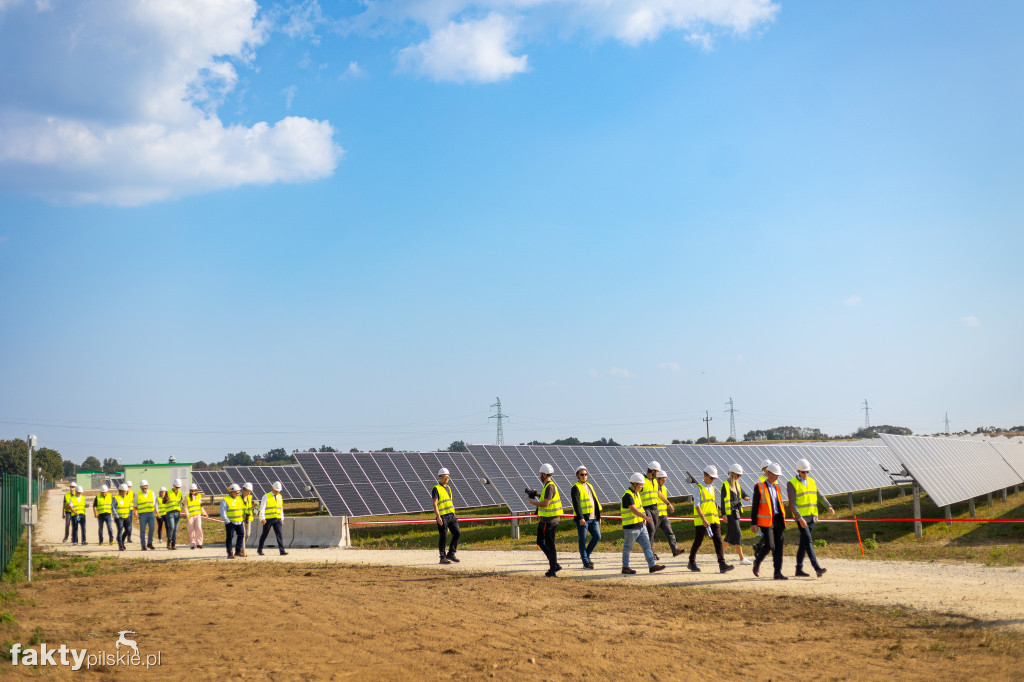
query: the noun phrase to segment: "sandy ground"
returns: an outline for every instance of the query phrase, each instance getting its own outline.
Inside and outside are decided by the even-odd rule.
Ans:
[[[685,568],[685,555],[663,561],[669,568],[658,574],[648,574],[641,554],[633,553],[630,564],[639,571],[635,576],[621,576],[621,553],[595,553],[596,570],[582,570],[577,554],[563,557],[559,578],[606,584],[661,585],[752,591],[766,595],[795,595],[846,600],[893,607],[906,607],[962,615],[993,625],[1024,631],[1024,567],[987,567],[975,564],[830,560],[824,564],[829,572],[821,579],[772,580],[768,561],[759,578],[754,577],[749,566],[738,566],[730,574],[719,574],[712,552],[703,551],[697,564],[705,571],[696,575]],[[38,528],[37,546],[87,555],[111,555],[123,558],[178,562],[227,562],[224,546],[206,546],[201,550],[180,549],[169,551],[159,546],[156,551],[139,552],[137,543],[125,552],[95,543],[95,519],[87,518],[87,535],[95,544],[82,546],[62,545],[63,521],[60,515],[60,491],[51,491]],[[271,549],[262,557],[249,550],[247,562],[285,562],[421,568],[439,568],[435,552],[424,550],[291,549],[286,557]],[[462,562],[443,568],[451,572],[492,573],[540,576],[548,566],[540,551],[468,551],[459,553]],[[789,557],[783,571],[791,577],[794,567]]]

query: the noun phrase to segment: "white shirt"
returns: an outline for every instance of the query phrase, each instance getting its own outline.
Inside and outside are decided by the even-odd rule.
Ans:
[[[260,522],[265,520],[265,512],[267,504],[268,499],[268,495],[273,494],[273,491],[270,491],[262,497],[260,504],[259,515]],[[283,507],[283,498],[280,507],[280,519],[284,520],[283,519],[285,515]]]

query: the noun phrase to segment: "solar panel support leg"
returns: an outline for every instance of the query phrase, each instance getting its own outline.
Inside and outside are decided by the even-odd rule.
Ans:
[[[902,499],[905,498],[905,491],[903,487],[904,486],[898,486],[900,498]]]
[[[916,483],[913,484],[913,511],[915,520],[914,525],[915,537],[919,539],[923,537],[923,532],[921,518],[920,493],[920,486]]]
[[[976,514],[975,499],[970,497],[969,502],[969,514],[971,518],[975,518]]]
[[[852,492],[848,493],[848,505],[851,512],[854,508],[854,504]]]
[[[1008,489],[1004,488],[1001,493],[1002,501],[1005,502],[1007,501],[1007,490]]]
[[[511,521],[511,535],[512,539],[518,540],[520,538],[519,525],[519,521],[516,517],[516,513],[512,511],[511,516],[513,517]]]
[[[944,507],[945,517],[947,519],[946,524],[948,527],[952,527],[951,514],[951,505],[947,505]]]
[[[878,492],[878,500],[880,504],[883,503],[883,489],[879,487]]]
[[[987,501],[988,505],[990,508],[994,507],[994,502],[993,495],[991,492],[987,494]]]

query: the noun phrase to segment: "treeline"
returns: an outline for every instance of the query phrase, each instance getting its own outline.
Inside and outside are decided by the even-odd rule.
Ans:
[[[528,445],[554,445],[577,446],[622,446],[617,442],[612,438],[603,437],[598,440],[592,441],[582,441],[575,437],[567,437],[567,438],[555,440],[549,443],[535,440],[525,444]]]
[[[912,435],[912,430],[906,427],[887,425],[874,426],[861,428],[849,435],[843,435],[829,436],[817,428],[790,426],[780,426],[767,429],[753,430],[744,433],[743,441],[822,441],[844,439],[855,439],[878,438],[880,433],[899,435]]]
[[[28,445],[25,439],[13,439],[11,440],[0,440],[0,470],[4,473],[26,476],[27,472]],[[43,477],[50,480],[60,479],[65,475],[66,467],[76,468],[73,462],[63,460],[59,451],[44,447],[35,450],[33,454],[33,469],[37,470],[41,468]]]

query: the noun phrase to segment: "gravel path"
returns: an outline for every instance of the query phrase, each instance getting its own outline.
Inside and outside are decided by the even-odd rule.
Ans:
[[[635,576],[621,576],[621,553],[598,553],[594,555],[595,570],[583,570],[575,552],[560,559],[565,568],[559,575],[563,578],[615,582],[736,590],[835,598],[881,605],[955,613],[975,618],[987,624],[1024,630],[1024,567],[988,567],[970,563],[831,560],[824,562],[829,573],[821,579],[809,578],[772,581],[770,563],[757,579],[748,566],[738,566],[728,574],[719,574],[713,554],[703,552],[698,563],[704,573],[690,573],[685,566],[685,556],[665,561],[668,569],[657,574],[648,574],[641,554],[632,554],[631,565],[639,571]],[[96,520],[87,517],[87,535],[94,544],[74,546],[59,542],[63,535],[63,521],[60,512],[62,490],[54,490],[44,510],[36,539],[39,547],[97,556],[116,556],[127,559],[215,561],[225,559],[225,548],[208,546],[200,550],[179,549],[172,552],[159,547],[156,551],[139,552],[137,545],[122,553],[113,546],[96,545]],[[248,561],[277,561],[440,568],[433,550],[292,549],[285,558],[272,551],[261,557],[250,551]],[[540,577],[548,566],[540,551],[468,551],[460,553],[461,563],[447,566],[442,570],[534,574]],[[791,577],[794,566],[789,556],[783,570]]]

